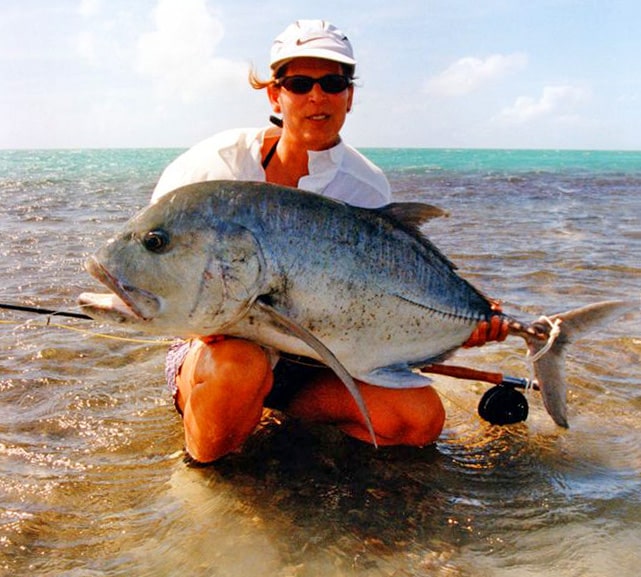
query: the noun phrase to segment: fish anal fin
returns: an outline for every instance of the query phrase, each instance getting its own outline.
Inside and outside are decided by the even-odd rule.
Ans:
[[[383,367],[375,370],[365,375],[359,377],[359,379],[369,384],[387,388],[398,389],[420,388],[432,384],[432,379],[418,372],[413,371],[408,365],[392,365],[394,366]]]

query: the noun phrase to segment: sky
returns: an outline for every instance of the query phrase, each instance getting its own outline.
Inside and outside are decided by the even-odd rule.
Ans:
[[[641,73],[638,61],[641,51],[641,3],[637,0],[419,0],[227,0],[1,0],[0,5],[0,149],[57,148],[187,147],[223,129],[266,125],[270,110],[265,92],[252,89],[246,80],[250,66],[268,78],[268,55],[273,38],[298,18],[323,18],[339,26],[352,41],[358,63],[355,103],[342,133],[345,140],[356,147],[587,149],[641,150]]]

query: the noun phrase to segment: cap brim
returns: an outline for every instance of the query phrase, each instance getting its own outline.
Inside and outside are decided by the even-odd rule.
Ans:
[[[343,55],[331,50],[316,48],[318,49],[309,49],[298,51],[294,54],[284,55],[280,55],[278,59],[272,62],[269,66],[274,70],[295,59],[300,58],[318,58],[336,62],[343,64],[355,66],[357,61],[347,55]]]

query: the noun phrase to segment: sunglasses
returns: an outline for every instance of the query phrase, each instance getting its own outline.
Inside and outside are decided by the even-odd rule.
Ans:
[[[309,93],[313,88],[314,85],[318,83],[323,91],[330,94],[338,94],[344,91],[352,84],[352,80],[348,77],[344,75],[334,74],[329,74],[318,78],[314,78],[307,76],[300,75],[286,76],[276,79],[276,86],[281,86],[290,92],[301,95]]]

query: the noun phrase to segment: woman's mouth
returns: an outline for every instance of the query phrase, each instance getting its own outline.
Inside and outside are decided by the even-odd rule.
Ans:
[[[307,117],[309,120],[316,121],[324,121],[329,119],[331,117],[327,114],[315,114]]]

